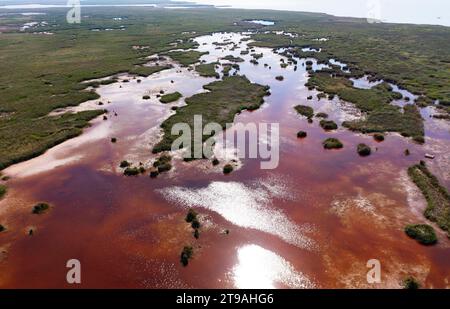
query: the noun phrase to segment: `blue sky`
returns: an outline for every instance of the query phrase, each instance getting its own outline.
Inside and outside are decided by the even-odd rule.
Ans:
[[[237,8],[259,8],[303,11],[328,13],[333,15],[342,16],[364,17],[376,15],[383,21],[392,22],[411,23],[440,24],[450,26],[450,0],[193,0],[198,3],[221,5],[230,5]]]

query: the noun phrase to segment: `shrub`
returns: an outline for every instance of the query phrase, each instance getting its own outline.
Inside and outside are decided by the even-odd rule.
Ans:
[[[381,142],[385,140],[385,136],[383,134],[377,133],[373,135],[374,140],[379,141],[377,142]]]
[[[320,122],[320,126],[325,130],[336,130],[338,128],[337,124],[333,121],[329,120],[321,120]]]
[[[220,164],[220,161],[216,158],[215,157],[212,161],[213,166],[216,166]]]
[[[327,119],[329,116],[328,114],[323,112],[320,112],[316,114],[316,117],[319,118]]]
[[[432,245],[436,243],[437,243],[437,238],[436,234],[434,230],[430,225],[423,224],[420,224],[416,225],[409,225],[405,227],[405,232],[409,237],[414,239],[420,243],[424,245]]]
[[[45,211],[49,209],[49,204],[45,203],[39,203],[34,206],[33,205],[32,213],[35,214],[41,214],[45,212]]]
[[[6,228],[2,225],[0,223],[0,232],[2,232],[6,230]]]
[[[148,95],[144,95],[143,98],[145,100],[149,100],[150,98],[150,96]]]
[[[125,160],[120,163],[120,168],[125,168],[130,166],[131,164],[127,161]]]
[[[413,139],[414,141],[420,144],[426,143],[425,142],[425,140],[423,136],[414,136]]]
[[[171,156],[167,155],[163,155],[159,157],[153,164],[154,167],[157,168],[158,172],[161,173],[170,171],[172,168],[171,162],[172,158]]]
[[[153,167],[150,171],[150,176],[151,178],[155,178],[158,177],[159,173],[158,169]]]
[[[308,60],[305,62],[306,66],[312,66],[313,65],[313,61],[309,60]]]
[[[199,229],[201,225],[200,224],[199,220],[196,218],[194,218],[191,224],[192,228],[195,229]]]
[[[117,142],[117,138],[113,138],[115,137],[111,138],[111,143],[116,143]]]
[[[340,149],[344,146],[340,140],[335,138],[327,138],[323,143],[323,147],[326,149]]]
[[[124,171],[124,175],[127,176],[136,176],[140,174],[141,173],[139,169],[135,167],[127,167]]]
[[[410,150],[408,149],[407,148],[404,152],[405,156],[409,156],[410,154]]]
[[[369,156],[371,153],[371,148],[365,144],[362,143],[357,146],[357,151],[360,156]]]
[[[189,209],[189,210],[186,216],[185,221],[189,223],[191,223],[195,220],[197,219],[197,215],[198,215],[196,211],[192,209]]]
[[[232,165],[230,164],[228,164],[224,166],[223,173],[226,174],[231,174],[229,173],[233,172],[234,169]]]
[[[169,163],[166,163],[159,165],[158,168],[157,167],[159,173],[162,173],[170,171],[172,169],[172,165]]]
[[[308,95],[307,100],[312,100],[313,98],[313,96],[309,96]]]
[[[193,253],[193,248],[190,246],[185,246],[182,251],[180,258],[182,265],[186,267],[188,265],[189,261],[192,257]]]
[[[283,76],[279,75],[281,76],[276,76],[275,79],[279,81],[283,81],[284,80],[284,76]]]
[[[200,234],[198,229],[195,229],[193,236],[194,234],[194,238],[199,239]]]
[[[300,138],[306,138],[307,136],[307,132],[303,131],[299,131],[297,134],[297,137]]]
[[[314,116],[314,112],[313,108],[312,108],[308,106],[302,105],[298,105],[294,107],[297,112],[303,116],[307,117],[308,118],[312,118]]]
[[[403,285],[404,289],[411,289],[413,290],[418,289],[420,288],[420,284],[418,282],[414,277],[407,277],[407,278],[403,280]]]
[[[182,97],[182,94],[178,92],[173,92],[175,93],[172,93],[164,95],[160,98],[160,102],[165,104],[174,102],[178,100]]]

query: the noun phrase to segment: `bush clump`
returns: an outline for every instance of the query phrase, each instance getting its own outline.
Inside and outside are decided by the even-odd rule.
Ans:
[[[323,112],[318,112],[320,113],[317,113],[315,117],[320,118],[326,119],[330,116],[328,114]]]
[[[172,93],[164,95],[160,98],[160,102],[166,104],[174,102],[178,100],[182,97],[182,94],[178,92],[173,92],[175,93]]]
[[[148,95],[144,95],[143,98],[143,100],[149,100],[150,98],[150,96]]]
[[[307,136],[307,132],[303,131],[299,131],[297,134],[297,138],[306,138]]]
[[[197,219],[197,215],[198,215],[196,211],[192,209],[189,209],[189,210],[186,216],[185,220],[187,223],[191,223],[195,220]]]
[[[413,277],[407,277],[407,278],[403,280],[402,284],[404,289],[406,289],[415,290],[420,288],[420,285],[418,281]]]
[[[0,232],[2,232],[6,230],[6,228],[2,225],[0,223]]]
[[[437,238],[436,234],[434,230],[430,225],[422,224],[419,224],[415,225],[410,225],[406,226],[405,231],[405,232],[409,237],[414,239],[420,243],[424,245],[432,245],[437,243]]]
[[[344,147],[343,143],[338,139],[336,138],[327,138],[323,143],[323,147],[326,149],[340,149]]]
[[[385,136],[384,135],[380,133],[377,133],[373,135],[374,140],[378,142],[381,142],[385,140]]]
[[[193,254],[193,248],[190,246],[185,246],[182,251],[180,258],[182,265],[186,267],[188,264],[190,259],[192,258]]]
[[[136,176],[140,174],[141,172],[139,168],[135,167],[127,167],[124,171],[124,175],[127,176]]]
[[[125,168],[130,166],[131,165],[128,161],[124,160],[120,163],[119,167],[120,165],[120,168]]]
[[[150,176],[151,178],[155,178],[159,176],[159,172],[158,169],[153,167],[150,171]]]
[[[338,128],[337,124],[334,121],[330,120],[326,120],[324,119],[320,121],[320,125],[323,129],[328,131],[332,130],[336,130]]]
[[[294,107],[297,112],[303,116],[307,117],[309,119],[313,117],[314,115],[314,111],[312,107],[303,105],[298,105]]]
[[[216,166],[220,164],[220,161],[216,158],[215,157],[212,161],[213,166]]]
[[[172,168],[171,162],[172,158],[171,156],[167,155],[162,155],[153,163],[153,167],[154,167],[159,171],[157,172],[162,173],[170,171]]]
[[[232,165],[230,164],[228,164],[224,166],[223,171],[224,174],[231,174],[229,173],[233,172],[234,169]]]
[[[283,81],[284,80],[284,76],[283,76],[279,75],[281,76],[276,76],[275,79],[279,81]]]
[[[33,205],[32,213],[35,214],[41,214],[48,210],[50,208],[49,204],[45,203],[39,203],[34,206]]]
[[[367,145],[362,143],[357,146],[357,151],[359,155],[365,157],[365,156],[369,156],[371,153],[371,148]]]
[[[112,139],[111,137],[111,143],[117,143],[117,138],[113,137]]]

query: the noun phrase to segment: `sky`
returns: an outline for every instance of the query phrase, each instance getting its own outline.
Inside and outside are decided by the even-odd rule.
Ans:
[[[203,4],[224,5],[229,5],[236,8],[249,8],[287,10],[314,12],[322,12],[338,16],[365,17],[375,18],[387,22],[426,24],[437,24],[450,26],[450,0],[193,0],[197,3]]]

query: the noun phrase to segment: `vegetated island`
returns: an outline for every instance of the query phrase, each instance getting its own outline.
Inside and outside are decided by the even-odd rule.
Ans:
[[[441,229],[447,232],[448,237],[450,237],[450,195],[446,188],[441,185],[436,177],[429,171],[424,162],[410,167],[408,170],[408,175],[421,191],[427,202],[427,207],[423,215],[429,220],[438,224]]]
[[[174,102],[178,100],[182,97],[182,94],[179,92],[174,92],[172,93],[166,94],[161,97],[160,100],[161,103],[166,104]]]
[[[195,66],[195,70],[203,77],[213,77],[218,78],[221,76],[216,72],[215,68],[217,64],[218,63],[209,63],[207,64],[203,64],[197,65]]]
[[[186,99],[186,106],[181,107],[176,110],[176,114],[164,121],[161,126],[164,134],[162,139],[153,149],[153,153],[157,153],[165,151],[170,151],[172,144],[179,136],[170,134],[173,126],[178,123],[186,123],[193,128],[194,120],[194,115],[202,115],[203,125],[213,122],[220,124],[225,130],[226,124],[234,122],[234,116],[243,110],[254,110],[259,108],[264,103],[264,99],[270,87],[252,83],[244,76],[231,76],[204,86],[205,89],[210,91],[205,93],[200,93]],[[204,140],[209,136],[203,136]]]

